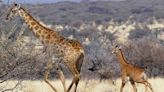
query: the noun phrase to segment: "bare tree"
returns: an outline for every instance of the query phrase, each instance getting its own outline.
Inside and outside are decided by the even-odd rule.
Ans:
[[[40,52],[38,52],[35,50],[35,46],[31,46],[29,47],[23,44],[29,44],[27,43],[23,43],[24,39],[22,38],[22,34],[23,34],[25,29],[24,24],[20,29],[20,30],[17,35],[17,38],[14,38],[14,40],[12,40],[11,35],[13,35],[15,33],[16,29],[17,26],[13,26],[9,33],[5,33],[2,31],[1,30],[0,39],[0,75],[0,91],[3,92],[15,90],[17,89],[17,87],[21,86],[21,84],[24,78],[25,78],[31,79],[38,78],[39,74],[38,76],[34,76],[38,73],[38,74],[40,73],[35,71],[40,69],[36,69],[36,68],[40,68],[35,66],[39,66],[39,61],[37,64],[36,61],[38,60],[42,60],[41,57],[42,57]],[[13,87],[8,86],[8,84],[7,83],[13,79],[17,81]],[[14,37],[16,37],[15,35]],[[31,43],[30,41],[29,43]],[[41,70],[40,72],[42,72]]]

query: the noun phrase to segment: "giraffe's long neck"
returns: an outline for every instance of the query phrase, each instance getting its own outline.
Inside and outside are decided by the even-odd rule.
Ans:
[[[25,9],[21,8],[20,9],[19,13],[22,18],[23,18],[25,22],[31,30],[32,32],[33,30],[33,32],[37,38],[38,38],[45,44],[53,43],[54,42],[58,40],[60,40],[61,37],[58,35],[58,33],[46,27],[45,27],[33,18]],[[51,41],[52,40],[54,41]]]
[[[120,66],[122,67],[127,64],[128,64],[126,61],[121,49],[120,49],[118,53],[116,55],[118,58]]]

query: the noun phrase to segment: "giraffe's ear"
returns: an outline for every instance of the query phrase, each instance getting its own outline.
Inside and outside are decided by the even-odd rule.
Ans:
[[[20,8],[20,4],[17,4],[18,8],[19,10]]]
[[[18,6],[18,4],[16,3],[14,3],[14,6]]]

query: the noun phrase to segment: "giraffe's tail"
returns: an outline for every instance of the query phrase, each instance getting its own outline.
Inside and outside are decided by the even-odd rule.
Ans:
[[[76,66],[78,70],[79,74],[81,70],[81,69],[84,59],[84,53],[81,53],[78,58],[77,63],[76,61]]]
[[[81,54],[83,54],[84,56],[85,52],[84,49],[80,49]]]

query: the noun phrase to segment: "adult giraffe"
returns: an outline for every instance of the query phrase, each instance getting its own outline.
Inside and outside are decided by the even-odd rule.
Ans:
[[[74,83],[75,85],[74,92],[76,92],[77,88],[80,78],[80,72],[84,57],[84,50],[82,46],[78,41],[74,40],[67,39],[60,35],[54,30],[52,30],[46,27],[41,24],[26,11],[28,10],[26,10],[18,4],[13,4],[9,10],[8,14],[7,12],[6,20],[8,20],[15,16],[20,16],[28,26],[35,35],[36,37],[42,41],[44,46],[46,47],[50,46],[54,51],[53,52],[55,53],[55,57],[59,58],[61,62],[62,61],[66,65],[73,75],[73,79],[67,91],[66,89],[65,78],[63,73],[59,66],[58,62],[57,64],[57,66],[59,77],[61,81],[64,88],[64,92],[69,92],[73,85]],[[53,87],[48,78],[50,71],[52,67],[53,62],[51,61],[52,62],[47,62],[47,70],[46,68],[44,79],[47,84],[56,92],[57,92],[56,88]],[[57,62],[59,61],[55,61]]]
[[[113,50],[112,53],[115,53],[118,59],[121,70],[122,86],[121,84],[120,92],[123,92],[123,89],[126,83],[126,82],[130,80],[131,85],[132,84],[134,92],[137,92],[137,87],[136,89],[135,83],[141,83],[145,85],[146,90],[147,92],[147,87],[149,87],[152,92],[153,92],[153,90],[151,84],[146,80],[148,79],[144,69],[140,67],[132,65],[132,64],[127,63],[126,59],[125,58],[121,49],[122,48],[116,45]]]

